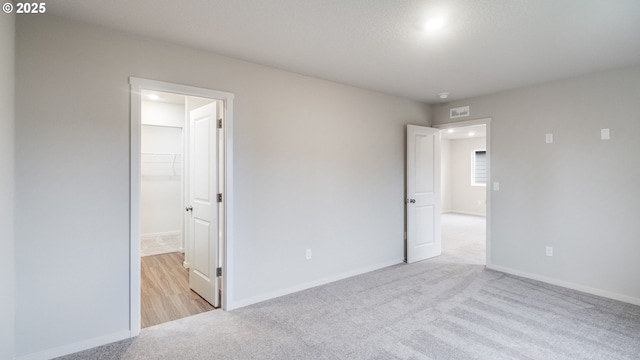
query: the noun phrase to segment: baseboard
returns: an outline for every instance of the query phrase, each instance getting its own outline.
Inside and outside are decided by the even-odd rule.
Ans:
[[[470,212],[458,211],[452,210],[447,212],[447,213],[452,214],[468,215],[473,216],[486,217],[486,214]]]
[[[58,347],[31,354],[16,357],[15,360],[46,360],[62,356],[71,354],[103,345],[126,339],[132,337],[130,330],[119,332],[86,340]]]
[[[150,237],[158,237],[169,236],[182,235],[182,231],[178,230],[174,231],[170,231],[153,233],[145,233],[141,234],[141,238]]]
[[[399,259],[357,269],[317,280],[301,284],[291,287],[274,291],[253,297],[252,298],[233,301],[232,307],[227,307],[228,311],[240,308],[258,303],[282,296],[330,283],[366,273],[387,267],[403,263],[405,259]]]
[[[550,284],[599,296],[640,306],[640,298],[636,298],[625,295],[612,292],[587,286],[539,275],[505,267],[487,264],[486,267],[488,269],[539,281]]]

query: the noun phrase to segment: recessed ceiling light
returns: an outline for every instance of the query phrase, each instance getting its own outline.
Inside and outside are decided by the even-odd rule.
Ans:
[[[469,136],[471,137],[475,135],[475,132],[469,132],[468,135]]]
[[[444,92],[439,94],[438,95],[440,99],[447,99],[449,97],[449,93]]]
[[[453,133],[454,131],[454,129],[450,128],[452,129],[448,129],[447,132],[449,133]]]
[[[424,23],[424,30],[428,32],[434,32],[444,27],[445,22],[443,18],[441,17],[435,17],[428,20]]]
[[[146,95],[147,99],[152,100],[158,100],[161,98],[158,95],[154,94],[148,94]]]

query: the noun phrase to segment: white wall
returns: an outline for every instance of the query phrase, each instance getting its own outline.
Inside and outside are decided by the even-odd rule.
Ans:
[[[449,122],[448,111],[450,107],[469,105],[474,118],[491,118],[491,180],[500,182],[500,191],[492,193],[490,259],[494,267],[640,304],[640,260],[640,223],[637,219],[640,212],[640,164],[636,155],[640,152],[640,66],[608,71],[492,95],[483,96],[434,107],[434,122],[438,124]],[[611,128],[611,140],[600,141],[600,128]],[[554,246],[554,257],[545,257],[545,245]],[[554,144],[545,144],[545,133],[554,133]]]
[[[451,179],[451,139],[441,139],[441,193],[442,213],[452,212],[452,203],[451,196],[452,198]]]
[[[173,127],[184,127],[185,121],[185,105],[158,101],[144,100],[141,101],[141,123],[144,125],[153,125]]]
[[[15,292],[14,279],[14,188],[14,99],[15,95],[14,86],[15,34],[15,15],[1,13],[0,18],[0,250],[0,308],[0,359],[13,359],[14,351],[14,296]]]
[[[143,77],[221,90],[234,93],[235,267],[233,302],[242,303],[333,277],[395,263],[403,258],[405,124],[430,125],[428,105],[286,72],[191,49],[138,38],[46,15],[20,17],[17,22],[17,159],[16,222],[17,311],[17,355],[34,353],[49,354],[69,351],[68,345],[75,349],[117,338],[128,332],[129,266],[129,108],[128,76]],[[313,249],[313,260],[304,260],[306,248]]]
[[[141,112],[141,153],[141,217],[140,222],[142,235],[182,232],[182,218],[184,210],[182,196],[182,173],[184,166],[183,147],[183,130],[185,114],[185,105],[164,103],[152,101],[142,101]],[[158,125],[172,125],[170,126],[156,126]]]
[[[183,208],[182,195],[182,173],[184,165],[182,153],[182,128],[141,125],[141,147],[142,151],[141,162],[141,234],[145,235],[172,232],[181,232]]]
[[[450,172],[451,170],[450,179],[451,183],[450,187],[451,209],[450,211],[460,213],[484,216],[486,215],[486,187],[482,186],[471,186],[472,170],[472,152],[475,150],[486,150],[486,138],[457,139],[450,141]]]

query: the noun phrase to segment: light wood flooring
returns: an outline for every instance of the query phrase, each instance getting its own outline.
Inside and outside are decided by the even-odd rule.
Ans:
[[[173,253],[141,257],[141,324],[143,328],[171,321],[209,311],[215,308],[207,302],[189,288],[188,279],[188,270],[183,267],[184,254],[177,252]]]

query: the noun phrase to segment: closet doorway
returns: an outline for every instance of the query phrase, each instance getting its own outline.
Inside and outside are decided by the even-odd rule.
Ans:
[[[141,327],[144,328],[189,316],[214,309],[215,300],[208,301],[192,290],[189,277],[189,265],[185,258],[186,237],[189,233],[189,218],[185,216],[185,205],[188,201],[188,189],[185,182],[188,178],[184,159],[189,150],[185,147],[189,142],[185,136],[187,127],[188,116],[192,108],[199,108],[215,103],[215,100],[199,98],[157,91],[143,90],[141,106],[141,154],[140,215],[141,239]]]
[[[142,79],[131,78],[132,91],[131,152],[131,292],[130,313],[132,336],[137,335],[142,328],[193,315],[220,307],[226,308],[225,280],[228,216],[230,193],[230,155],[227,150],[227,132],[223,125],[231,116],[232,94]]]

